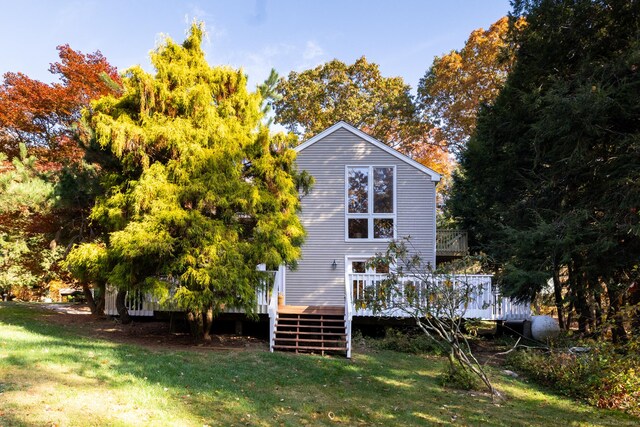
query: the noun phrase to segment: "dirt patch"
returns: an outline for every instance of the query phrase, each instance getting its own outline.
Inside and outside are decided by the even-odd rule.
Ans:
[[[123,325],[115,318],[107,316],[93,316],[87,306],[79,304],[49,304],[41,306],[43,308],[42,315],[48,322],[67,327],[72,327],[79,335],[107,340],[113,342],[138,345],[155,350],[164,350],[168,348],[176,350],[202,351],[257,350],[263,351],[267,349],[267,343],[263,340],[249,336],[227,335],[214,335],[212,342],[195,342],[189,333],[183,332],[172,332],[168,321],[159,321],[148,318],[140,318],[127,325]]]

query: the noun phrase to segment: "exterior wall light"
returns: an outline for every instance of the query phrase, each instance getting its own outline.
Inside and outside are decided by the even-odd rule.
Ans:
[[[331,265],[331,269],[334,270],[338,269],[337,268],[337,264],[335,259],[334,259]]]

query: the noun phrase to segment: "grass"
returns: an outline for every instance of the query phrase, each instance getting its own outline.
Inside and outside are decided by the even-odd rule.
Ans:
[[[0,303],[0,426],[141,426],[150,425],[176,426],[231,425],[268,426],[331,425],[366,426],[443,425],[447,424],[508,426],[555,425],[561,422],[570,426],[636,426],[639,420],[621,413],[601,410],[557,396],[532,385],[495,373],[496,383],[509,397],[504,403],[495,406],[485,394],[447,390],[437,385],[443,359],[431,356],[419,356],[386,351],[355,353],[353,359],[272,353],[256,350],[213,352],[154,350],[86,338],[75,334],[73,328],[50,324],[37,306],[17,303]]]

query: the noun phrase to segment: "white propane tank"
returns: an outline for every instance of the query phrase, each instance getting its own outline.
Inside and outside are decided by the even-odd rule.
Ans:
[[[549,316],[543,315],[537,316],[531,316],[531,331],[532,337],[536,340],[541,341],[545,341],[556,337],[560,334],[560,329],[557,320]]]

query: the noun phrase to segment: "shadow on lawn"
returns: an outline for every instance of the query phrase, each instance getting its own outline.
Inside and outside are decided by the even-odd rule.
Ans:
[[[33,423],[24,421],[23,417],[15,416],[4,411],[0,409],[0,426],[7,427],[12,427],[16,426],[25,427],[41,427],[41,423]]]
[[[456,423],[500,425],[542,425],[563,420],[591,422],[595,425],[634,425],[633,419],[598,411],[607,419],[592,420],[595,410],[581,406],[577,410],[573,403],[534,390],[532,395],[519,394],[512,397],[500,407],[493,405],[489,397],[481,393],[456,392],[442,389],[435,378],[442,365],[442,359],[385,352],[355,355],[352,361],[338,357],[325,357],[251,351],[208,352],[191,352],[179,351],[154,352],[138,347],[79,337],[70,330],[44,323],[24,312],[14,317],[0,309],[0,323],[17,326],[43,338],[35,342],[15,343],[24,350],[0,360],[1,365],[29,370],[35,378],[39,376],[69,387],[87,388],[88,396],[92,387],[108,389],[145,385],[151,387],[168,408],[174,407],[189,414],[202,425],[228,425],[239,422],[245,425],[333,425],[337,420],[347,425],[426,425]],[[68,373],[44,372],[47,363],[63,362]],[[16,420],[15,425],[26,425],[23,420]],[[10,311],[33,310],[28,308],[13,310],[5,304]],[[518,383],[508,383],[515,389]],[[9,419],[4,425],[13,425]]]

